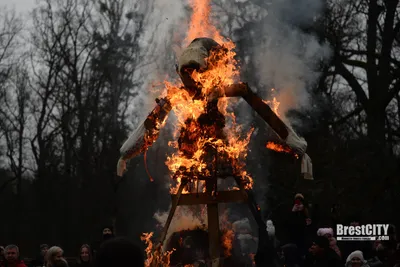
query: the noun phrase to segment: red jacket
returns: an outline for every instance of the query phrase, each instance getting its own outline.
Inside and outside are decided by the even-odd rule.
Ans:
[[[20,260],[14,265],[10,265],[5,261],[4,261],[0,263],[0,267],[27,267],[27,265],[21,260]]]

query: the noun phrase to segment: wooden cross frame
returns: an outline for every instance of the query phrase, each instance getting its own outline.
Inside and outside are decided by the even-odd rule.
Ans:
[[[218,206],[219,203],[247,203],[251,212],[259,227],[259,229],[266,229],[266,225],[262,219],[260,209],[256,203],[254,197],[252,190],[246,190],[240,176],[234,178],[240,190],[223,191],[217,191],[215,187],[216,187],[218,177],[214,178],[211,177],[206,180],[206,190],[202,193],[196,193],[182,194],[184,187],[187,185],[188,181],[183,179],[176,194],[171,194],[172,202],[171,209],[162,233],[161,235],[159,244],[162,246],[165,240],[177,206],[186,205],[207,205],[208,228],[209,244],[209,252],[212,262],[212,267],[222,267],[223,262],[221,258],[219,219]]]

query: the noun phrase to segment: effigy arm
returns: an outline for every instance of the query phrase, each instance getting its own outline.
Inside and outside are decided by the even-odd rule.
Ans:
[[[229,97],[242,97],[259,115],[273,130],[287,145],[301,156],[305,153],[307,146],[307,142],[302,138],[298,136],[290,126],[286,125],[270,107],[266,102],[255,93],[254,93],[246,83],[238,83],[226,87],[224,91],[224,96]]]
[[[134,157],[143,153],[158,139],[159,133],[165,122],[172,107],[170,101],[166,98],[161,99],[156,99],[157,105],[150,113],[146,118],[136,129],[129,137],[125,142],[120,149],[120,158],[118,162],[117,169],[117,175],[122,176],[126,169],[126,162]]]

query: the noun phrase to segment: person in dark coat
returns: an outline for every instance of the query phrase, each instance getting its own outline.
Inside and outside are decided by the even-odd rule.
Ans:
[[[296,245],[294,244],[287,244],[281,247],[284,265],[284,266],[289,267],[300,267],[302,262],[301,256]]]
[[[295,195],[294,203],[288,223],[289,243],[295,243],[298,248],[300,253],[304,255],[306,253],[307,249],[306,239],[307,227],[311,222],[307,207],[306,206],[304,196],[299,193]]]
[[[320,236],[315,239],[313,244],[309,250],[309,254],[307,255],[306,260],[304,266],[307,267],[343,267],[343,265],[340,258],[335,251],[330,248],[329,241],[327,238]]]
[[[47,252],[49,248],[50,247],[46,244],[41,244],[40,247],[40,254],[31,262],[30,266],[33,267],[41,267],[46,266],[46,264],[45,257]]]
[[[95,262],[95,267],[144,267],[144,257],[143,253],[140,248],[127,238],[117,237],[119,238],[113,238],[104,242],[101,246],[96,257]]]
[[[107,225],[102,228],[102,233],[101,240],[96,243],[92,246],[92,254],[94,257],[95,258],[97,254],[97,252],[103,243],[115,237],[113,227],[109,225]]]

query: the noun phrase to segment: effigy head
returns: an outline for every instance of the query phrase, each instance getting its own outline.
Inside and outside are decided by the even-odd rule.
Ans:
[[[212,50],[221,48],[221,45],[214,40],[210,38],[197,38],[192,41],[187,48],[184,49],[184,50],[178,59],[177,71],[184,85],[186,90],[192,95],[196,95],[200,90],[198,86],[191,76],[194,70],[199,72],[207,70],[207,59],[210,55]]]

